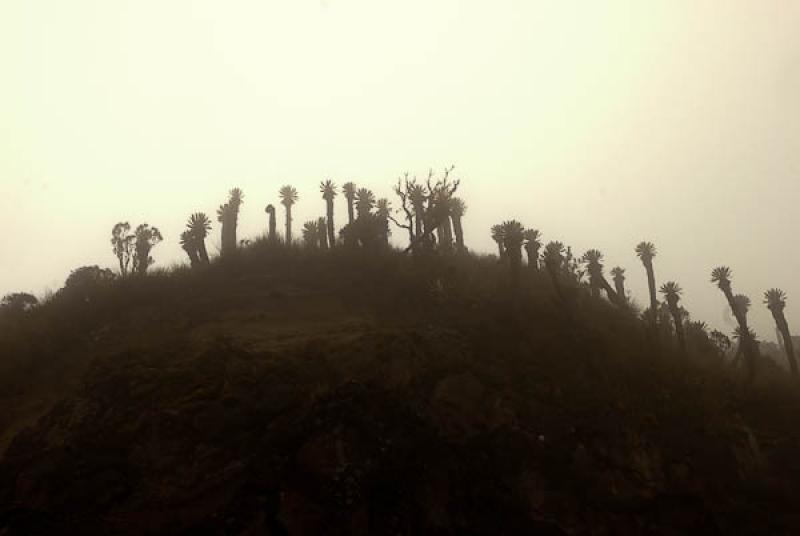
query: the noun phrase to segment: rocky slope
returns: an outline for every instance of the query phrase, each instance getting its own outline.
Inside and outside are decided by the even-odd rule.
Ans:
[[[476,285],[463,265],[451,286],[404,301],[404,281],[426,287],[431,268],[398,279],[396,292],[353,302],[353,292],[369,292],[395,268],[384,266],[363,273],[322,267],[304,280],[277,269],[266,279],[260,269],[243,268],[220,290],[186,293],[183,307],[133,307],[122,316],[98,322],[68,353],[85,357],[70,374],[78,378],[36,420],[14,421],[13,438],[0,463],[0,534],[685,534],[792,534],[800,529],[793,502],[800,482],[798,396],[781,382],[744,389],[712,359],[681,362],[669,354],[653,358],[637,321],[604,303],[582,302],[580,315],[567,323],[545,291],[533,285],[530,303],[513,304]],[[42,396],[34,381],[23,397]]]

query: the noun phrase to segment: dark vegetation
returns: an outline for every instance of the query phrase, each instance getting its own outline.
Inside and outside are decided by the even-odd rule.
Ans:
[[[775,288],[764,296],[784,340],[790,373],[759,354],[757,340],[746,324],[749,299],[733,294],[730,269],[716,268],[712,274],[738,322],[738,350],[727,336],[692,320],[680,304],[681,288],[675,281],[660,285],[665,303],[658,302],[653,243],[636,247],[650,285],[650,307],[642,314],[624,291],[625,269],[614,267],[610,286],[598,249],[577,257],[561,242],[542,243],[541,233],[512,220],[493,227],[498,256],[468,253],[461,221],[467,211],[447,170],[440,180],[431,173],[424,183],[405,176],[395,186],[400,208],[349,182],[342,189],[349,217],[336,236],[332,208],[339,191],[330,181],[320,185],[323,216],[302,226],[302,247],[292,240],[291,208],[300,198],[290,185],[280,189],[286,233],[277,236],[274,205],[267,206],[266,236],[249,243],[237,240],[236,223],[244,194],[235,188],[218,213],[223,246],[219,258],[209,258],[204,245],[212,224],[203,212],[192,215],[180,240],[191,266],[148,270],[158,230],[143,224],[132,235],[126,222],[113,227],[112,248],[119,261],[119,274],[94,266],[74,270],[61,290],[42,302],[23,292],[4,297],[0,315],[0,534],[684,534],[793,534],[800,530],[794,499],[800,491],[799,433],[800,411],[794,352],[784,312],[785,295]],[[390,222],[409,236],[405,252],[389,247]]]

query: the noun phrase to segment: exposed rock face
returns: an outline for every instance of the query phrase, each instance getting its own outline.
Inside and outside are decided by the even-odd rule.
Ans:
[[[739,423],[695,441],[698,432],[678,423],[664,423],[648,409],[633,411],[621,402],[602,408],[580,390],[548,384],[534,369],[525,376],[481,372],[486,362],[468,351],[458,333],[409,330],[362,330],[353,335],[283,343],[275,351],[226,341],[113,354],[95,361],[86,375],[83,388],[15,438],[0,466],[0,531],[1,535],[38,534],[571,534],[791,533],[796,520],[786,513],[764,517],[767,511],[792,512],[784,503],[797,485],[772,465],[769,452],[783,456],[787,449],[763,449],[754,431]]]

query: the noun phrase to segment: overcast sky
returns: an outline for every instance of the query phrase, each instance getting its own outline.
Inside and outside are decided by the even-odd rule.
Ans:
[[[0,292],[58,289],[71,268],[92,264],[114,267],[109,241],[111,226],[119,220],[157,225],[167,239],[152,252],[159,266],[183,259],[177,239],[190,212],[201,210],[213,215],[231,187],[244,189],[240,237],[256,236],[266,228],[264,209],[285,182],[298,187],[297,224],[324,213],[317,186],[321,179],[352,180],[388,197],[392,183],[406,170],[419,175],[454,163],[469,210],[464,224],[467,244],[478,251],[494,251],[487,228],[512,217],[582,251],[594,247],[606,253],[606,266],[623,265],[637,301],[647,303],[645,274],[633,250],[645,238],[657,244],[656,275],[660,282],[676,279],[685,289],[684,304],[695,317],[730,332],[733,325],[720,292],[708,282],[711,268],[724,263],[734,270],[734,289],[753,298],[752,322],[762,338],[775,339],[772,317],[760,301],[763,291],[776,285],[790,293],[787,314],[796,334],[800,332],[800,257],[796,232],[800,215],[800,2],[793,0],[535,1],[375,0],[1,0],[0,15]],[[215,227],[211,250],[220,243]],[[336,216],[346,219],[342,203]]]

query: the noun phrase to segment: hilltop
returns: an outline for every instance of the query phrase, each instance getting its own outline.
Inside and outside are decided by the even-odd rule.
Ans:
[[[799,390],[781,370],[763,369],[751,386],[714,351],[695,347],[685,356],[670,338],[656,344],[640,316],[576,286],[560,300],[546,275],[527,270],[516,289],[498,259],[467,254],[411,256],[384,249],[305,250],[258,243],[207,266],[169,270],[73,289],[3,325],[0,347],[0,534],[682,534],[791,534],[800,531],[794,500],[800,490]]]

